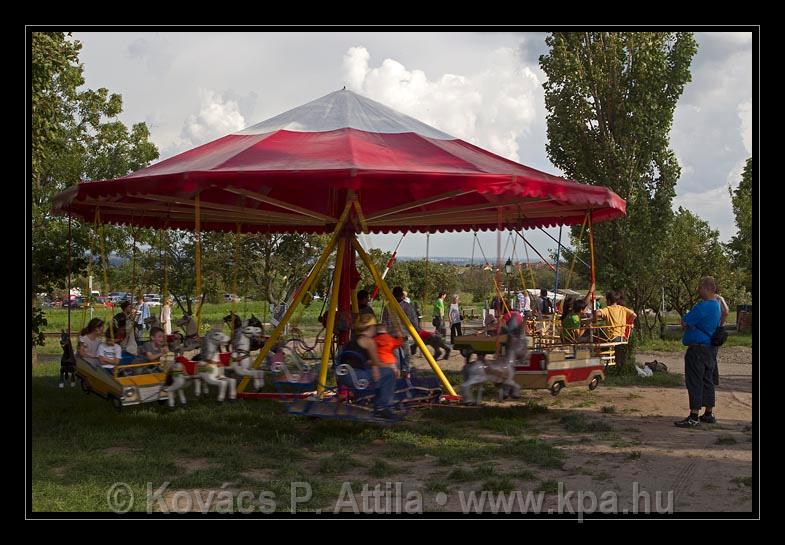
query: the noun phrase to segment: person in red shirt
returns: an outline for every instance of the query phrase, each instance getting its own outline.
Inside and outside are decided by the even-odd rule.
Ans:
[[[434,360],[439,360],[442,356],[442,351],[444,351],[444,359],[446,360],[450,358],[451,348],[444,340],[442,336],[437,333],[430,332],[426,330],[419,330],[418,332],[425,345],[430,346],[434,351]],[[415,355],[417,350],[417,343],[412,343],[411,350],[412,355]]]

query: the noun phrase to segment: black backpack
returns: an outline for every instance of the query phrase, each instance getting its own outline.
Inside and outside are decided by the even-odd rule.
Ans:
[[[727,339],[728,335],[725,329],[720,325],[714,330],[713,334],[710,334],[701,328],[697,326],[695,327],[705,334],[710,338],[710,342],[712,346],[718,347],[723,345]]]
[[[545,314],[553,314],[553,305],[551,301],[548,297],[547,297],[543,299],[542,304],[542,313]]]

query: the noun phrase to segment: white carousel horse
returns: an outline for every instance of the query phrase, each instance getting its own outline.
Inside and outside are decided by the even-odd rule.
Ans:
[[[505,355],[499,360],[486,362],[483,356],[474,362],[466,364],[463,371],[465,379],[461,387],[465,402],[471,404],[480,404],[482,396],[482,387],[478,388],[476,399],[473,394],[474,387],[483,384],[488,381],[499,385],[498,395],[499,401],[503,401],[506,397],[518,398],[520,394],[520,387],[514,380],[515,367],[516,363],[524,361],[528,356],[526,339],[523,330],[523,320],[517,312],[507,317],[504,328],[507,338],[505,349]]]
[[[198,375],[200,380],[196,381],[195,388],[197,396],[201,395],[201,382],[218,386],[219,390],[218,397],[218,402],[223,402],[226,396],[226,392],[228,387],[230,400],[236,400],[236,379],[228,377],[224,375],[224,367],[220,364],[219,349],[220,345],[228,343],[230,339],[221,330],[212,330],[205,335],[201,352],[201,358],[198,363]]]
[[[253,378],[254,386],[258,391],[264,386],[264,371],[261,369],[255,369],[251,368],[251,359],[250,354],[253,340],[261,335],[262,330],[259,327],[248,325],[243,326],[236,329],[232,345],[232,363],[230,367],[236,374],[243,377],[248,376]]]
[[[167,383],[164,389],[168,395],[168,404],[170,408],[174,408],[176,400],[175,398],[179,397],[180,404],[184,406],[187,404],[184,391],[184,387],[187,381],[185,366],[174,358],[174,354],[170,353],[168,361],[164,362],[162,356],[162,363],[165,363],[167,371]]]

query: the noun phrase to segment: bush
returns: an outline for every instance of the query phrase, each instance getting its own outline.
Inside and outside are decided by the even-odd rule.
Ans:
[[[32,307],[32,347],[39,346],[43,346],[45,343],[45,337],[42,329],[49,324],[48,323],[44,312],[40,308]]]

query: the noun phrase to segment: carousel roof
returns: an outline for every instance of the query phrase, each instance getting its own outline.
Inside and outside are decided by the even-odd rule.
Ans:
[[[478,230],[580,224],[589,209],[595,222],[624,216],[627,203],[606,187],[584,184],[551,175],[501,157],[348,90],[340,90],[245,129],[116,179],[80,183],[56,196],[54,210],[92,220],[99,206],[102,221],[151,227],[193,228],[197,193],[203,230],[234,230],[239,222],[245,232],[331,232],[348,199],[358,200],[365,225],[370,232]]]

